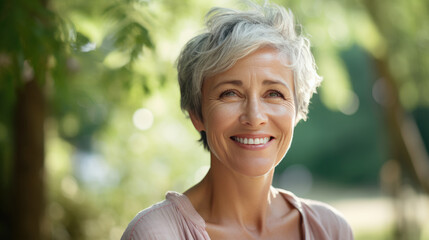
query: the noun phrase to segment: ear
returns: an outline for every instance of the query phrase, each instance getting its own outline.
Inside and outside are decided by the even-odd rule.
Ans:
[[[193,112],[188,112],[191,120],[195,128],[198,132],[205,131],[204,125],[202,121],[198,115]]]

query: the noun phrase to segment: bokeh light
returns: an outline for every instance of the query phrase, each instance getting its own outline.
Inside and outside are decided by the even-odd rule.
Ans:
[[[154,117],[151,111],[147,109],[143,108],[136,110],[133,115],[133,120],[134,126],[141,130],[145,130],[149,129],[152,125],[154,120]]]

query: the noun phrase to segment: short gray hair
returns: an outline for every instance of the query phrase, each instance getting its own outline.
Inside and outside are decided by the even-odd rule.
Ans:
[[[292,68],[294,73],[295,95],[296,117],[297,121],[307,119],[308,107],[311,98],[322,81],[322,77],[317,74],[315,61],[310,49],[310,41],[300,33],[300,25],[295,25],[293,13],[278,5],[265,3],[264,5],[251,4],[251,10],[242,11],[224,8],[213,8],[206,14],[206,31],[193,38],[185,45],[179,56],[177,65],[179,82],[181,94],[181,110],[191,112],[203,120],[201,105],[201,91],[204,80],[229,69],[240,59],[261,48],[267,46],[274,48],[287,57],[284,64]],[[205,148],[209,149],[203,132],[201,138]]]

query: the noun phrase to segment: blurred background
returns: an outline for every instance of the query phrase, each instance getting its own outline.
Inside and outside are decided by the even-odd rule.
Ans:
[[[242,7],[240,1],[160,0],[5,0],[0,3],[0,239],[119,239],[127,225],[137,212],[163,199],[167,190],[182,192],[200,180],[208,170],[209,156],[197,142],[199,135],[179,108],[179,91],[176,79],[175,61],[184,43],[201,30],[205,13],[213,6]],[[274,2],[292,9],[305,34],[310,38],[314,55],[324,82],[310,105],[309,121],[298,124],[290,151],[277,168],[273,185],[293,191],[297,195],[327,202],[341,211],[352,226],[356,239],[429,239],[429,52],[429,1],[421,0],[299,0],[278,0]]]

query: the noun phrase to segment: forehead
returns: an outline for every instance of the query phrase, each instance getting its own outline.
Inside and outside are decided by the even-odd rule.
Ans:
[[[291,90],[294,90],[293,71],[288,65],[288,59],[276,49],[269,47],[265,47],[259,49],[244,57],[238,60],[232,67],[225,71],[207,79],[203,85],[214,86],[223,81],[230,81],[232,80],[245,81],[249,79],[254,79],[263,81],[268,80],[280,81],[290,86]]]

